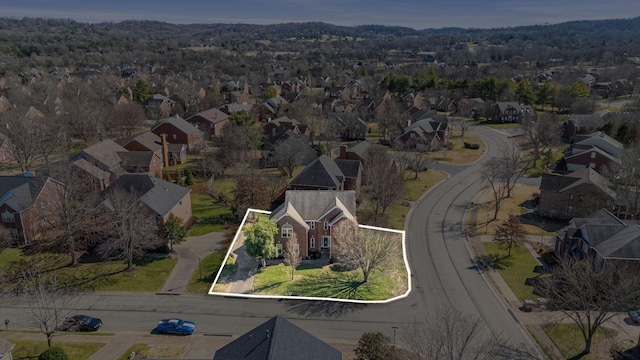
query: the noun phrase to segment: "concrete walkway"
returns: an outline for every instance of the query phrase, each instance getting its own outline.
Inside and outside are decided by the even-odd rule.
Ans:
[[[189,237],[183,242],[174,246],[172,256],[179,258],[177,263],[163,287],[161,291],[163,293],[179,294],[184,293],[191,280],[193,272],[198,270],[199,261],[206,256],[220,249],[224,240],[224,233],[213,232],[208,234],[193,237]]]

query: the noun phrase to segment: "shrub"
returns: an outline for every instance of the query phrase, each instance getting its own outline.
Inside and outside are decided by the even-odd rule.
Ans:
[[[479,149],[479,145],[474,143],[470,143],[464,142],[464,148],[469,149],[475,150]]]
[[[49,348],[44,351],[38,356],[38,360],[68,360],[68,356],[64,350],[62,348],[53,346]]]

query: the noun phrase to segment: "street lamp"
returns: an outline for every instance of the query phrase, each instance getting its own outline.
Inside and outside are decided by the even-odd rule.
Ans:
[[[10,321],[9,319],[5,319],[4,321],[6,329],[8,330],[8,326],[10,322]]]

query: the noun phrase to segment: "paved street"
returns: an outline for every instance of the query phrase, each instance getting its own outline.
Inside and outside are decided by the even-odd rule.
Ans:
[[[451,167],[452,176],[426,194],[415,204],[408,217],[406,224],[409,262],[412,268],[414,289],[407,298],[386,305],[365,305],[334,303],[330,302],[226,298],[203,295],[182,295],[114,293],[88,293],[80,297],[78,309],[103,319],[105,332],[123,331],[149,333],[161,317],[176,316],[198,322],[198,336],[229,341],[277,314],[282,315],[304,329],[328,342],[340,343],[351,342],[355,344],[364,331],[380,331],[391,337],[396,326],[398,342],[402,339],[402,323],[415,320],[424,321],[442,309],[451,308],[470,314],[482,316],[487,331],[502,335],[514,344],[533,347],[533,341],[516,320],[516,316],[488,282],[485,274],[480,274],[471,267],[471,254],[464,229],[465,213],[468,205],[483,188],[479,173],[481,161],[472,165]],[[505,135],[489,128],[477,127],[472,130],[491,144],[487,155],[495,154],[497,149],[508,141]],[[17,327],[30,327],[21,303],[3,309],[3,314]]]

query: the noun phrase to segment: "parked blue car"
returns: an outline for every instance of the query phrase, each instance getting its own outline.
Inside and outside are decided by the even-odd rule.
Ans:
[[[177,318],[171,318],[169,319],[163,319],[159,321],[157,327],[157,331],[163,334],[170,334],[191,335],[195,330],[196,326],[195,322],[185,320]]]

